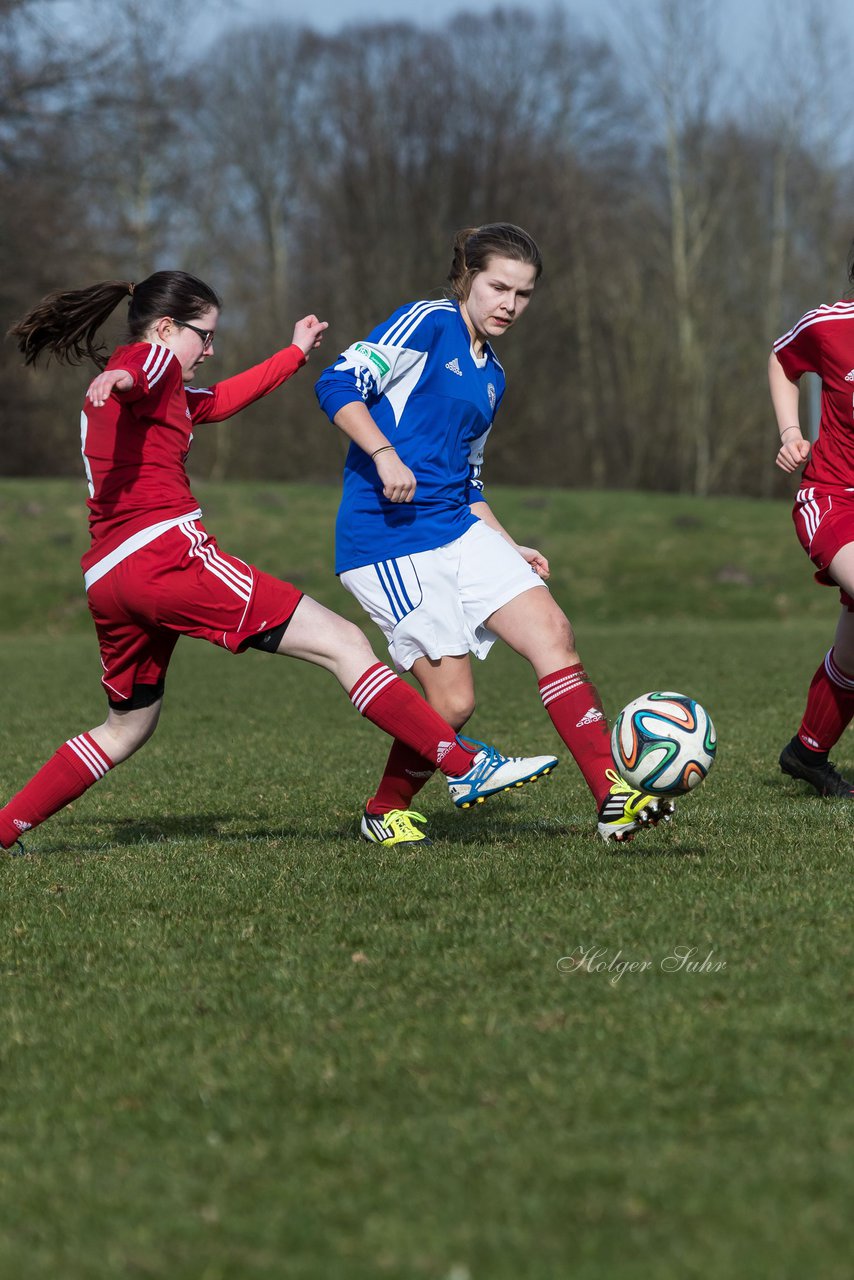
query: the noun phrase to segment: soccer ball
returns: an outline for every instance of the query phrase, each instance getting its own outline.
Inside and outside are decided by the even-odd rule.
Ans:
[[[715,728],[705,708],[688,696],[673,692],[650,692],[632,701],[621,711],[614,724],[611,736],[612,755],[618,771],[632,787],[654,796],[678,796],[691,791],[705,778],[715,759],[717,739]]]

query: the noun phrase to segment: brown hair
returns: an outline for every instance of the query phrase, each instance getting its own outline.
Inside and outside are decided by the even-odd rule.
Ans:
[[[447,291],[451,297],[463,303],[468,297],[474,275],[485,269],[491,255],[527,263],[535,268],[535,280],[539,279],[542,272],[542,260],[538,246],[531,236],[519,226],[511,223],[493,223],[461,230],[455,236],[453,261],[447,278],[450,286]]]
[[[155,272],[140,283],[113,280],[103,281],[86,288],[49,294],[8,331],[7,336],[14,337],[27,365],[34,364],[45,349],[62,363],[77,364],[87,357],[102,369],[106,362],[106,347],[95,343],[95,336],[122,299],[129,297],[127,331],[130,340],[140,340],[154,321],[164,316],[190,320],[200,316],[211,307],[221,308],[221,301],[213,289],[198,278],[181,271]]]

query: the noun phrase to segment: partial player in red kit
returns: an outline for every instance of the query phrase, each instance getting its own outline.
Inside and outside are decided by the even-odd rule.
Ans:
[[[854,301],[844,300],[809,311],[775,343],[769,361],[769,383],[781,441],[775,464],[789,474],[805,466],[793,509],[793,519],[800,542],[815,565],[817,582],[838,587],[842,606],[833,643],[812,679],[800,728],[779,756],[782,772],[809,783],[821,795],[854,798],[854,784],[841,775],[827,757],[854,716]],[[806,371],[821,377],[821,412],[818,438],[812,446],[802,433],[799,420],[799,380]],[[849,279],[854,287],[854,247],[849,262]]]
[[[16,796],[0,810],[0,847],[11,848],[27,832],[72,801],[142,746],[155,730],[162,705],[167,667],[179,635],[203,638],[236,654],[249,647],[300,658],[325,668],[337,678],[363,716],[432,759],[447,777],[453,803],[464,807],[551,770],[554,757],[506,758],[492,748],[460,742],[449,724],[375,656],[362,632],[294,587],[221,550],[200,521],[201,511],[191,492],[184,464],[195,425],[224,420],[279,386],[303,366],[328,325],[310,314],[296,323],[291,344],[254,368],[205,389],[190,386],[200,365],[212,354],[221,302],[209,285],[183,272],[165,270],[137,284],[109,280],[84,289],[48,295],[10,331],[29,365],[45,351],[72,363],[88,356],[103,369],[88,387],[81,420],[82,449],[89,488],[91,546],[83,558],[84,582],[98,637],[109,714],[102,724],[67,740]],[[128,340],[105,362],[94,337],[120,302],[128,299]]]

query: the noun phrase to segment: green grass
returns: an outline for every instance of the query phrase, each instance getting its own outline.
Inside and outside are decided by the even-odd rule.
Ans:
[[[551,557],[554,589],[575,623],[581,649],[611,712],[647,687],[681,687],[709,705],[721,736],[719,763],[673,824],[612,853],[592,837],[592,805],[571,761],[528,792],[457,814],[435,780],[420,798],[436,843],[419,853],[374,851],[353,838],[360,805],[384,759],[386,745],[321,672],[252,653],[238,659],[185,640],[176,652],[161,729],[141,753],[28,839],[29,855],[3,865],[0,1139],[0,1275],[100,1280],[110,1277],[493,1280],[683,1280],[694,1277],[849,1277],[854,1109],[851,1105],[851,817],[843,802],[819,802],[778,774],[775,754],[798,722],[807,683],[833,632],[835,594],[815,588],[782,504],[505,490],[492,497],[511,528]],[[76,485],[0,483],[2,599],[0,738],[5,791],[17,789],[59,742],[102,718],[97,651],[80,604],[76,558],[86,541]],[[353,605],[328,572],[334,491],[236,484],[199,493],[222,545],[287,576],[355,618]],[[497,648],[477,674],[480,705],[471,731],[522,753],[556,745],[526,664]],[[558,961],[584,947],[649,965],[641,972],[558,972]],[[713,972],[667,972],[660,963],[679,946],[726,966]],[[854,767],[848,739],[838,761]]]

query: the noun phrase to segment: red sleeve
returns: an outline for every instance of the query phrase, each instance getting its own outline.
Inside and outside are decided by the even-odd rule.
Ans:
[[[133,377],[133,385],[126,390],[112,392],[121,402],[134,406],[134,412],[155,413],[160,405],[168,401],[176,386],[181,384],[180,368],[177,359],[167,347],[161,344],[139,343],[117,348],[110,357],[106,369],[122,368]]]
[[[774,351],[789,381],[796,381],[806,372],[816,372],[820,369],[821,356],[819,333],[822,326],[811,319],[817,313],[811,312],[802,318],[793,328],[774,343]]]
[[[187,399],[193,423],[221,421],[235,414],[284,383],[306,363],[306,357],[299,346],[293,345],[276,353],[267,360],[239,374],[206,388],[186,387]]]

